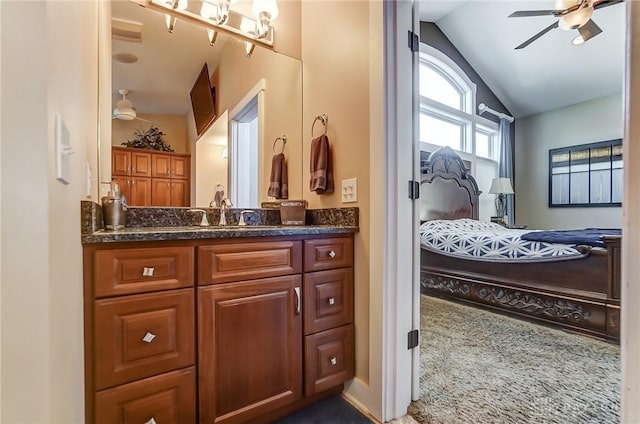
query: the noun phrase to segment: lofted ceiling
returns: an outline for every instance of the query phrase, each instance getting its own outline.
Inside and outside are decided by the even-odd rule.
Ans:
[[[522,117],[622,92],[624,71],[625,23],[626,8],[624,3],[614,5],[596,10],[592,18],[603,31],[579,47],[572,45],[571,40],[577,35],[577,31],[564,31],[558,28],[552,30],[525,48],[518,50],[513,48],[553,23],[558,19],[552,16],[508,18],[509,14],[517,10],[554,9],[554,0],[527,1],[441,0],[421,0],[418,4],[421,21],[434,22],[466,59],[505,106],[516,117]]]

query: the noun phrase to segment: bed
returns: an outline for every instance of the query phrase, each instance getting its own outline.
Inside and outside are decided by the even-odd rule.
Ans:
[[[601,246],[574,245],[544,246],[547,256],[520,258],[518,254],[507,253],[508,258],[498,255],[497,250],[484,249],[490,253],[481,258],[462,255],[459,249],[439,250],[421,241],[421,293],[449,298],[499,310],[510,314],[560,326],[566,329],[614,341],[620,340],[620,235],[604,235],[599,238]],[[474,179],[465,169],[463,161],[452,149],[446,147],[433,152],[422,169],[421,198],[421,228],[431,226],[433,234],[441,234],[448,225],[447,221],[465,222],[468,227],[480,226],[482,231],[497,232],[496,224],[478,222],[478,201],[480,192]],[[433,244],[447,245],[446,236]],[[530,232],[522,230],[513,237]],[[509,248],[508,252],[519,251],[519,248]],[[467,250],[483,250],[475,247]],[[467,241],[467,246],[476,243]]]

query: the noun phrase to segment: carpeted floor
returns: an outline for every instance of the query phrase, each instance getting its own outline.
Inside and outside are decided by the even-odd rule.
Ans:
[[[542,423],[549,424],[618,423],[620,419],[620,389],[621,383],[619,346],[602,341],[535,324],[477,308],[421,295],[421,399],[411,404],[408,412],[422,423],[473,424],[503,423],[508,424]]]

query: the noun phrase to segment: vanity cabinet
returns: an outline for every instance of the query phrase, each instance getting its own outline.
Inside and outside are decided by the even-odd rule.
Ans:
[[[189,206],[190,200],[189,186],[190,182],[190,155],[165,152],[152,152],[140,149],[117,147],[112,147],[112,180],[118,183],[127,200],[128,206]]]
[[[304,304],[305,395],[310,396],[323,391],[352,378],[355,372],[354,333],[353,318],[354,313],[353,302],[353,238],[340,237],[308,240],[304,241],[304,274],[303,278]]]
[[[172,246],[135,243],[86,247],[84,251],[85,276],[85,369],[87,422],[106,423],[147,422],[170,423],[196,422],[196,373],[195,326],[194,251],[192,246]]]
[[[332,237],[309,235],[96,244],[85,245],[85,329],[87,422],[108,423],[221,423],[268,422],[316,401],[324,396],[341,392],[343,383],[354,376],[353,281],[353,236],[349,234]]]

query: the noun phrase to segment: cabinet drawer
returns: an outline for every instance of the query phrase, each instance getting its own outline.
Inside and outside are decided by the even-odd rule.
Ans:
[[[353,265],[353,239],[349,237],[343,238],[335,238],[312,240],[308,240],[304,242],[304,272],[322,270],[343,267],[348,267]]]
[[[194,251],[192,247],[184,246],[182,247],[170,247],[127,249],[99,250],[94,252],[94,277],[95,297],[100,297],[147,292],[193,286],[194,276]]]
[[[246,280],[294,274],[301,272],[301,241],[274,241],[272,242],[237,243],[202,246],[198,247],[198,284],[203,285]]]
[[[304,274],[303,298],[304,308],[304,327],[306,335],[351,323],[353,319],[353,268],[341,268],[339,269]]]
[[[99,392],[96,395],[95,424],[138,423],[142,424],[154,422],[158,424],[179,424],[196,422],[196,389],[196,375],[194,367],[164,374]]]
[[[138,379],[192,365],[194,364],[195,352],[193,341],[195,337],[194,314],[194,289],[182,289],[176,291],[130,296],[95,301],[95,380],[97,389],[102,389]]]
[[[309,396],[326,390],[342,383],[354,377],[355,364],[354,349],[354,334],[353,325],[351,324],[311,335],[305,337],[305,395]]]

